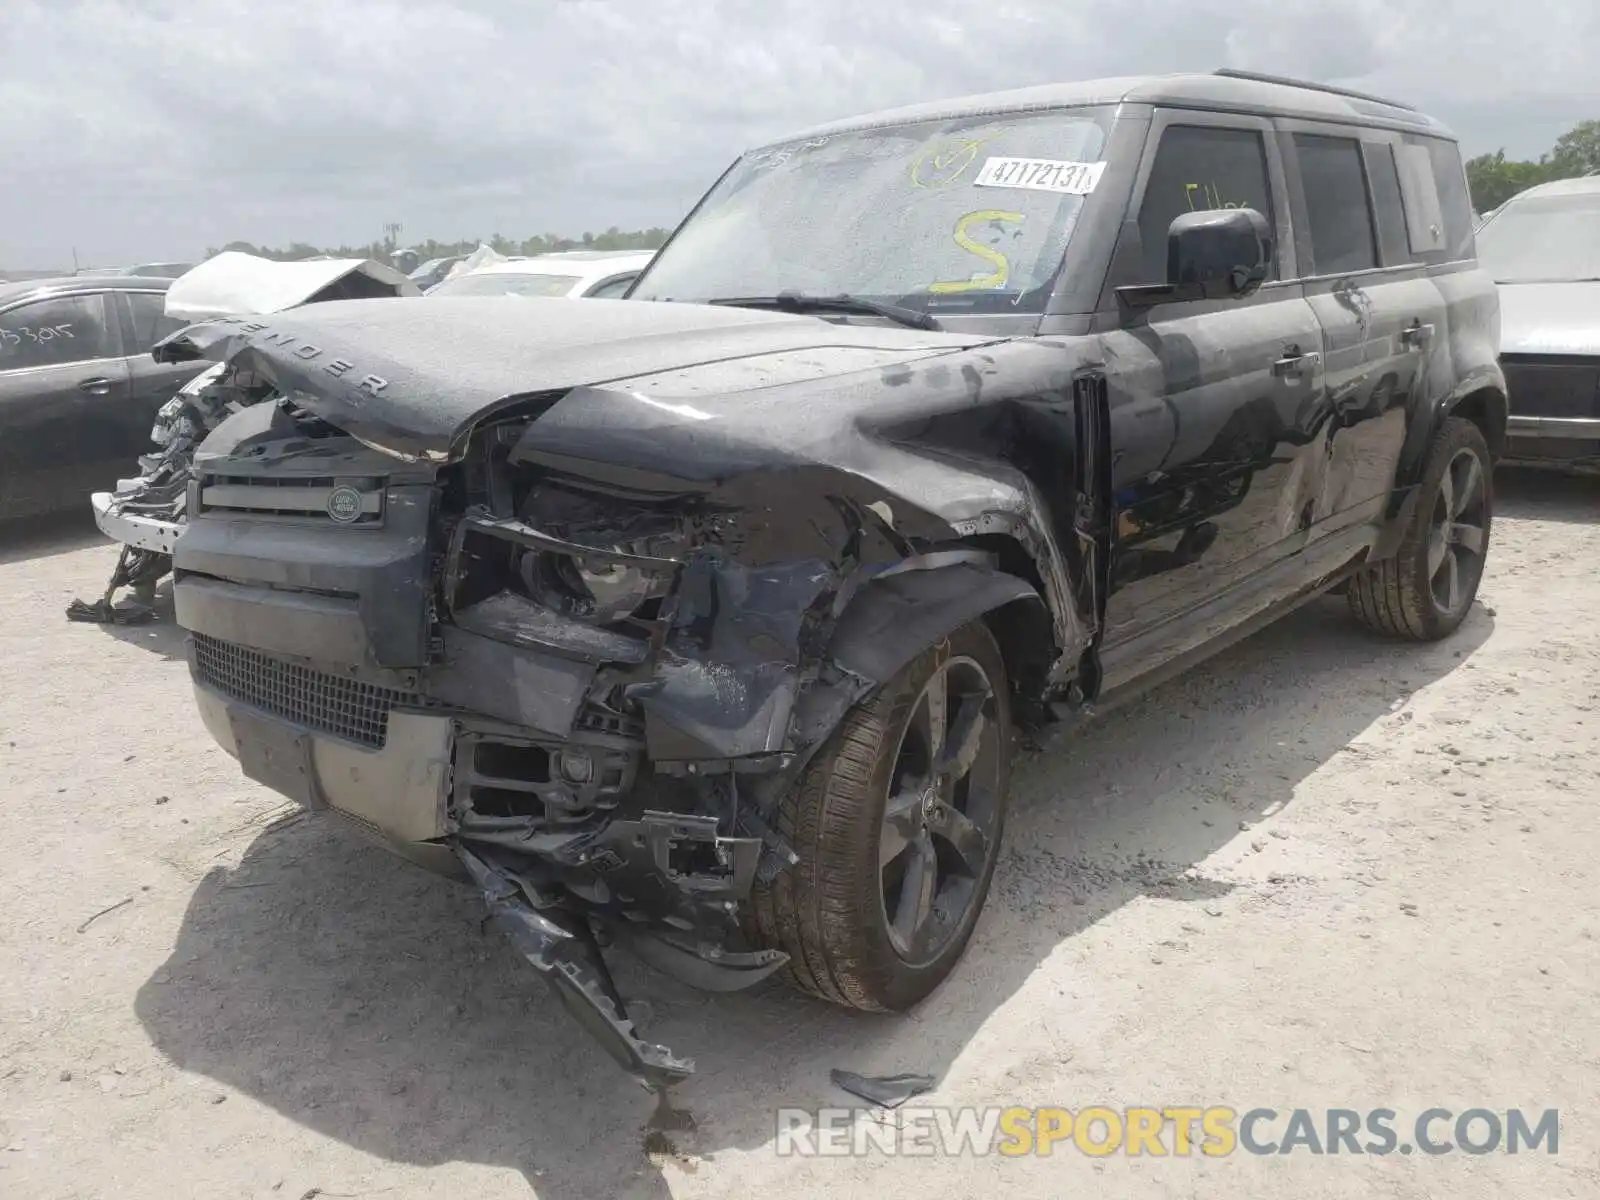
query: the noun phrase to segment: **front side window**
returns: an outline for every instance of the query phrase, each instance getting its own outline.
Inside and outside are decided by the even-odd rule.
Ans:
[[[104,299],[98,295],[56,297],[27,303],[0,314],[0,370],[31,368],[94,360],[111,356],[111,341],[107,333]]]
[[[1587,192],[1514,198],[1492,215],[1477,231],[1477,253],[1479,261],[1498,283],[1569,282],[1600,282],[1600,188]]]
[[[427,292],[431,296],[488,296],[505,295],[547,297],[567,297],[580,281],[580,276],[525,273],[499,272],[474,273],[470,272],[442,282]]]
[[[125,293],[132,312],[135,350],[145,351],[170,334],[185,327],[189,322],[165,315],[165,295],[153,293]]]
[[[1359,143],[1349,139],[1295,133],[1294,140],[1306,206],[1313,263],[1307,274],[1322,275],[1342,274],[1370,269],[1377,265],[1376,239],[1369,205]]]
[[[1174,125],[1163,131],[1137,218],[1143,255],[1142,283],[1160,283],[1167,279],[1167,244],[1170,225],[1181,214],[1203,210],[1248,208],[1260,212],[1272,228],[1274,217],[1265,147],[1261,134],[1253,130]],[[1277,278],[1276,255],[1268,277]]]
[[[755,152],[738,161],[646,270],[634,299],[691,301],[772,296],[788,291],[827,296],[847,295],[919,309],[938,316],[1042,311],[1083,205],[1100,179],[1105,133],[1101,118],[1086,110],[1052,110],[883,127],[811,138]]]

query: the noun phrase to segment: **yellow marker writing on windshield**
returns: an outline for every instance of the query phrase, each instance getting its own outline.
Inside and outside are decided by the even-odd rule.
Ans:
[[[1003,288],[1009,280],[1009,262],[1005,255],[993,247],[974,240],[972,233],[973,228],[983,224],[1020,223],[1025,219],[1024,214],[997,210],[979,210],[965,215],[957,221],[953,234],[954,241],[964,249],[992,265],[994,269],[991,274],[960,280],[938,282],[929,286],[929,292],[935,294],[949,294]]]

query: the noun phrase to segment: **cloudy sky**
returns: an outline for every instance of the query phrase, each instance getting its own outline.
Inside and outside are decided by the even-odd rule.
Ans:
[[[405,240],[671,224],[739,149],[820,120],[917,100],[1066,79],[1230,65],[1353,85],[1414,102],[1453,125],[1471,153],[1504,147],[1514,155],[1537,155],[1577,120],[1600,116],[1600,7],[1588,0],[639,0],[0,0],[0,267],[67,265],[75,248],[84,265],[194,256],[228,240],[364,244],[398,221]]]

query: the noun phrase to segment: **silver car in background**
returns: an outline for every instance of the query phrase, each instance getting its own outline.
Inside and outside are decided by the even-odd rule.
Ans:
[[[1501,361],[1509,389],[1508,458],[1564,467],[1600,467],[1600,175],[1546,183],[1523,192],[1486,216],[1476,235],[1480,261],[1499,284],[1502,328]]]

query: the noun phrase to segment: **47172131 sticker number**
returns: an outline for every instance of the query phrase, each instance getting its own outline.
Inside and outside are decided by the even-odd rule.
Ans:
[[[1042,191],[1071,195],[1089,195],[1097,185],[1106,166],[1104,162],[1092,163],[1030,158],[989,157],[974,179],[974,186],[1011,188]]]

